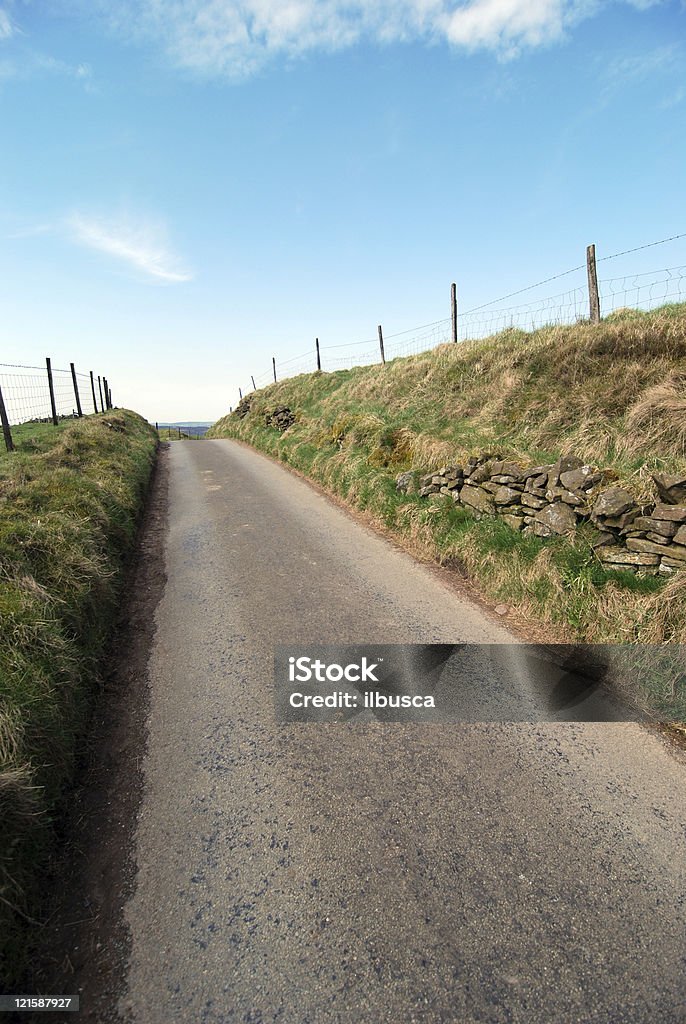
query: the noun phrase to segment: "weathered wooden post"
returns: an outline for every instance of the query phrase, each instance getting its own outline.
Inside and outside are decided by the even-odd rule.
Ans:
[[[277,380],[276,367],[275,358],[274,356],[272,360],[273,362],[273,370],[274,382],[278,381]]]
[[[14,449],[10,426],[1,389],[0,387],[0,417],[6,448],[8,452],[12,452]]]
[[[239,400],[242,400],[242,396],[243,397],[241,388],[239,386]]]
[[[315,339],[316,349],[317,370],[321,372],[321,364],[320,353],[319,340],[318,338]]]
[[[98,375],[98,382],[100,398],[101,412],[105,412],[105,408],[103,399],[102,384],[101,377],[102,376]]]
[[[598,323],[600,320],[600,304],[597,277],[596,265],[595,244],[587,246],[587,270],[589,294],[590,318],[592,323]]]
[[[256,387],[254,377],[255,376],[251,375],[251,379],[254,392],[256,389]]]
[[[48,378],[50,397],[53,425],[58,426],[58,421],[55,398],[53,378],[50,358],[46,356],[46,365]]]
[[[385,357],[383,336],[382,329],[382,325],[378,325],[378,333],[380,349],[382,363],[385,364]]]
[[[73,384],[76,404],[77,412],[79,418],[83,416],[80,400],[75,367],[73,361],[70,365]]]
[[[452,342],[457,344],[457,296],[456,283],[452,283],[451,288],[451,309],[452,331]]]
[[[94,383],[94,377],[92,369],[90,372],[90,380],[91,386],[92,396],[94,407],[94,411],[97,415],[98,410],[95,390]]]
[[[103,383],[105,399],[105,407],[108,411],[110,409],[109,390],[107,378],[103,377]]]

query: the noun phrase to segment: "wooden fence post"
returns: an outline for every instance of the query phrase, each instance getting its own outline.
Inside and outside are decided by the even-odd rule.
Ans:
[[[277,380],[275,358],[274,356],[272,360],[273,362],[273,368],[274,382],[278,381]]]
[[[256,389],[256,387],[254,377],[255,376],[251,375],[251,379],[254,392]]]
[[[241,388],[239,386],[239,400],[242,400],[242,396],[243,397]]]
[[[452,283],[451,288],[451,308],[452,330],[452,342],[456,344],[458,339],[457,332],[457,296],[456,283]]]
[[[315,339],[316,349],[317,370],[321,372],[321,364],[320,353],[319,340],[318,338]]]
[[[79,418],[83,416],[80,400],[75,367],[73,361],[70,365],[73,384],[77,411]]]
[[[8,452],[12,452],[14,448],[8,417],[7,415],[1,388],[0,389],[0,419],[2,426],[6,448]]]
[[[382,325],[378,325],[378,333],[380,349],[382,363],[385,364],[385,357],[383,336],[382,329]]]
[[[51,360],[48,356],[46,359],[46,365],[48,378],[51,406],[53,425],[58,426],[58,421],[54,391],[54,387],[51,364]]]
[[[92,397],[94,406],[94,411],[97,415],[98,411],[95,389],[94,384],[94,377],[92,369],[90,372],[90,380],[92,393]]]
[[[104,413],[104,406],[102,388],[101,376],[98,374],[98,383],[100,399],[100,407],[101,405],[100,411]]]
[[[600,320],[600,304],[597,277],[596,265],[595,244],[587,246],[587,270],[589,294],[590,318],[592,323],[598,323]]]
[[[102,380],[103,380],[104,393],[105,399],[105,406],[106,410],[110,410],[109,393],[109,388],[107,378],[103,376]]]

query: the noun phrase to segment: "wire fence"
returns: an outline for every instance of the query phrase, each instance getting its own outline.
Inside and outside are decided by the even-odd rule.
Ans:
[[[280,380],[316,370],[331,371],[369,365],[398,357],[422,353],[444,343],[481,339],[512,328],[528,331],[547,326],[569,325],[587,320],[596,321],[621,309],[649,310],[664,304],[686,302],[686,264],[616,277],[597,277],[597,265],[649,248],[686,238],[683,233],[597,259],[594,246],[588,246],[586,263],[458,314],[455,285],[452,286],[450,315],[430,323],[385,336],[379,326],[378,336],[340,345],[320,345],[319,341],[307,351],[283,360],[273,357],[271,369],[251,377],[252,389]],[[563,278],[569,278],[566,289],[512,304],[508,300],[534,291]],[[251,390],[247,387],[239,389],[239,398]]]
[[[53,368],[48,357],[45,367],[0,363],[0,418],[7,451],[14,449],[11,427],[27,423],[52,423],[56,425],[62,420],[105,411],[113,407],[111,390],[107,378],[89,373],[77,372],[72,362],[69,369]]]

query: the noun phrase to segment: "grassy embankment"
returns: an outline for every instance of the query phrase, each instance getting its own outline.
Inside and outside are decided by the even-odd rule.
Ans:
[[[582,324],[527,332],[511,329],[477,342],[442,345],[429,352],[380,365],[298,376],[253,393],[249,414],[239,419],[235,412],[218,421],[206,436],[239,438],[288,463],[378,521],[420,557],[452,566],[467,575],[494,602],[507,603],[535,623],[548,624],[561,639],[595,642],[686,643],[686,572],[667,579],[605,570],[590,548],[591,530],[579,528],[576,537],[545,540],[519,535],[498,519],[476,519],[441,494],[427,499],[395,492],[396,474],[412,467],[426,471],[488,450],[530,466],[553,461],[562,454],[574,454],[613,473],[638,498],[656,500],[650,470],[686,471],[686,304],[643,313],[629,311],[613,314],[598,325]],[[296,414],[296,422],[283,434],[265,424],[265,414],[284,404]]]
[[[156,440],[154,429],[135,413],[119,410],[58,425],[28,425],[12,429],[17,452],[0,455],[0,819],[2,826],[0,854],[0,973],[8,986],[21,970],[27,922],[36,912],[41,874],[46,868],[60,811],[99,684],[99,661],[115,614],[122,569],[133,545],[154,459]]]

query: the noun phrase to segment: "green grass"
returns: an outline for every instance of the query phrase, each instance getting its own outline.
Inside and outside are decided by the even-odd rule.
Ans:
[[[20,974],[25,922],[36,913],[40,876],[50,854],[53,821],[58,818],[99,683],[99,663],[117,606],[122,570],[133,545],[154,458],[156,439],[154,429],[135,413],[119,410],[53,425],[34,424],[12,429],[17,451],[0,455],[0,817],[4,830],[0,852],[0,954],[4,978],[10,980]]]
[[[642,643],[686,642],[686,572],[667,579],[605,570],[590,548],[590,531],[581,528],[573,540],[523,537],[498,520],[477,520],[443,496],[421,499],[395,492],[396,474],[407,469],[427,471],[487,450],[532,466],[570,453],[608,470],[640,500],[656,500],[650,471],[686,472],[686,304],[645,312],[616,313],[600,323],[546,328],[530,333],[512,329],[477,342],[440,346],[424,354],[339,372],[304,374],[252,393],[250,410],[244,418],[228,414],[210,429],[208,437],[235,436],[288,463],[371,516],[421,558],[457,567],[492,600],[512,605],[533,624],[553,628],[561,640]],[[296,422],[283,434],[265,424],[265,415],[277,405],[287,405],[296,415]]]

